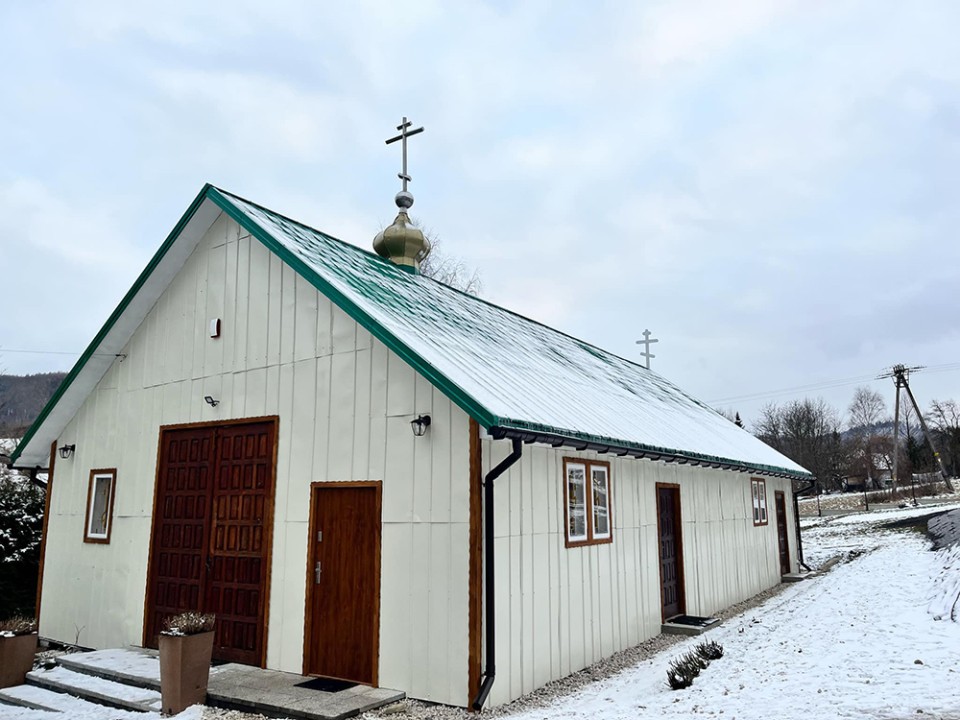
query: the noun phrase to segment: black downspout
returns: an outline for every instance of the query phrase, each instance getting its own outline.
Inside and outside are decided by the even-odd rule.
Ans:
[[[485,575],[485,623],[486,637],[485,656],[486,662],[481,685],[472,706],[474,710],[481,710],[493,685],[495,678],[495,601],[494,574],[494,480],[502,474],[522,456],[522,444],[520,438],[512,438],[512,452],[485,476],[484,483],[484,537]]]
[[[807,492],[816,485],[816,480],[810,481],[808,485],[793,493],[795,516],[796,533],[798,556],[798,564],[809,572],[813,571],[804,561],[803,554],[800,523],[799,516],[799,509],[798,496]]]

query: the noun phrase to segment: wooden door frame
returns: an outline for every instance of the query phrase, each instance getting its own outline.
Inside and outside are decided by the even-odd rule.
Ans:
[[[787,508],[785,492],[781,491],[775,491],[775,513],[777,525],[778,553],[778,564],[781,564],[781,575],[785,574],[783,570],[781,562],[779,541],[780,535],[780,517],[778,511],[778,501],[782,501],[784,511],[783,522],[784,535],[786,541],[785,545],[787,564],[787,574],[792,570],[791,563],[791,556],[789,542],[789,523],[787,515]]]
[[[676,553],[677,561],[679,606],[682,614],[686,613],[685,575],[683,559],[682,514],[680,485],[676,483],[656,482],[655,487],[655,501],[657,524],[657,564],[658,568],[661,612],[661,623],[666,621],[664,610],[664,589],[662,564],[661,531],[659,499],[661,489],[668,489],[675,492],[674,530],[676,541]]]
[[[372,620],[374,624],[373,645],[372,687],[378,687],[379,679],[380,605],[382,541],[382,481],[320,481],[311,483],[309,491],[309,511],[307,560],[305,578],[305,595],[302,669],[301,674],[307,676],[310,663],[311,641],[313,631],[312,614],[314,586],[313,577],[316,544],[313,540],[316,532],[314,506],[316,493],[324,489],[347,488],[371,488],[375,490],[377,518],[381,529],[380,542],[374,564],[374,573],[376,580]]]
[[[277,466],[279,439],[279,415],[270,415],[199,422],[162,425],[158,427],[153,499],[147,561],[146,585],[144,592],[144,602],[141,647],[148,647],[150,591],[155,570],[153,560],[155,530],[157,515],[157,506],[164,433],[170,431],[251,424],[271,423],[273,427],[273,453],[271,473],[271,489],[265,505],[264,536],[264,544],[266,549],[265,568],[265,580],[261,598],[261,614],[263,626],[263,635],[260,662],[260,667],[265,669],[269,631],[270,594],[272,578],[272,550],[274,527],[274,518],[277,478]]]

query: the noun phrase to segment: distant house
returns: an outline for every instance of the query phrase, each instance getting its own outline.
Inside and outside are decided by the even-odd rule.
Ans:
[[[665,620],[682,614],[709,615],[774,585],[797,565],[791,480],[809,473],[655,373],[598,348],[417,273],[423,250],[403,211],[377,242],[385,260],[208,184],[197,196],[12,455],[16,467],[50,469],[40,609],[43,636],[90,646],[155,645],[162,618],[185,608],[217,612],[216,658],[298,673],[339,678],[406,691],[412,697],[454,705],[501,704],[657,634]]]

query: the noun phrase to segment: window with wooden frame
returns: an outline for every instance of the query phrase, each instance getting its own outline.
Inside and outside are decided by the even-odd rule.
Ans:
[[[564,458],[564,490],[566,527],[565,532],[566,546],[571,547],[612,542],[612,523],[610,473],[610,465],[606,462],[573,458]]]
[[[109,543],[112,527],[112,518],[116,479],[116,469],[95,469],[90,472],[85,523],[84,530],[84,542],[93,543]]]
[[[753,515],[753,524],[756,526],[765,525],[768,523],[765,480],[755,478],[751,480]]]

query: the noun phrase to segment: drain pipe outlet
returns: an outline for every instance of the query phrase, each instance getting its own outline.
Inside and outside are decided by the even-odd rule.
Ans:
[[[482,709],[491,690],[495,679],[495,609],[494,562],[494,480],[502,474],[522,456],[522,444],[520,438],[512,438],[512,452],[485,476],[484,483],[484,536],[485,588],[485,667],[482,681],[477,695],[472,705],[473,709],[478,711]]]

